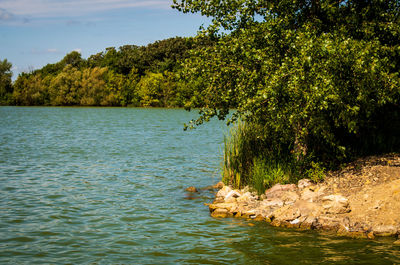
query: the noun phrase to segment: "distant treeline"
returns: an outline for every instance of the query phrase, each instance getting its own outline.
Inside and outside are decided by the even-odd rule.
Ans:
[[[42,68],[31,72],[20,74],[14,83],[11,82],[11,64],[6,60],[0,62],[0,104],[5,105],[24,105],[67,106],[138,106],[171,107],[197,107],[202,105],[198,98],[194,97],[191,87],[180,78],[181,64],[189,55],[189,51],[214,44],[210,39],[196,40],[192,38],[175,37],[153,43],[146,46],[125,45],[118,48],[111,47],[102,52],[91,56],[87,59],[83,59],[80,53],[75,51],[68,54],[60,61],[54,64],[48,64]]]

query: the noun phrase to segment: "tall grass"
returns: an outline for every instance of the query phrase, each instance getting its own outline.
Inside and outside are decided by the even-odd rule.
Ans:
[[[253,162],[251,176],[250,174],[251,180],[250,186],[260,195],[264,193],[267,188],[272,186],[278,183],[282,184],[289,183],[291,179],[291,170],[286,166],[276,162],[269,161],[264,158],[255,158]]]
[[[259,125],[251,123],[242,122],[238,122],[235,127],[231,128],[228,134],[224,138],[224,152],[223,175],[223,182],[236,188],[242,188],[247,185],[251,187],[259,194],[264,193],[265,189],[277,183],[284,184],[295,180],[295,164],[291,162],[291,157],[283,155],[278,149],[268,144],[270,139],[267,132]]]
[[[238,122],[236,127],[231,128],[228,135],[224,137],[224,154],[223,177],[223,182],[237,188],[239,188],[250,184],[250,174],[253,162],[253,158],[257,156],[258,149],[256,143],[256,130],[250,130],[244,122]]]

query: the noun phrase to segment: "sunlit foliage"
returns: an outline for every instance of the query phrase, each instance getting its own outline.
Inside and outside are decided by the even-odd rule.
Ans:
[[[290,162],[299,173],[321,171],[319,165],[330,167],[357,156],[400,150],[400,80],[399,76],[400,62],[400,2],[394,0],[346,1],[332,0],[236,0],[204,1],[174,0],[174,7],[183,12],[199,13],[213,18],[213,24],[200,34],[219,40],[215,45],[194,50],[185,63],[182,76],[190,83],[196,84],[194,94],[205,106],[200,117],[192,121],[191,126],[196,126],[216,116],[223,120],[228,114],[231,107],[235,108],[231,121],[239,119],[262,128],[262,134],[258,135],[265,154],[280,155],[286,164]]]
[[[181,66],[180,61],[187,58],[189,50],[203,44],[195,43],[193,38],[187,38],[175,37],[150,44],[146,46],[125,45],[118,49],[111,47],[102,52],[91,56],[86,60],[82,58],[80,53],[74,51],[68,54],[60,61],[54,64],[49,64],[40,69],[27,73],[22,73],[15,82],[14,86],[11,85],[11,76],[7,74],[2,74],[8,83],[2,87],[0,97],[3,104],[30,105],[77,106],[124,106],[183,107],[192,97],[191,89],[179,77]],[[8,66],[8,62],[4,61],[3,65]],[[208,45],[212,42],[203,41]]]

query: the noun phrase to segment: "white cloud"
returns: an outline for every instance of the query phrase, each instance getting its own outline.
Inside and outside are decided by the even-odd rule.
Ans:
[[[6,10],[7,9],[0,8],[0,21],[4,21],[13,19],[14,17],[14,15]]]
[[[128,8],[142,7],[163,9],[165,8],[169,8],[172,3],[172,0],[0,0],[0,18],[2,10],[12,12],[9,14],[14,14],[20,16],[39,17],[43,18],[47,17],[68,16],[78,16],[95,12],[115,9]]]
[[[36,54],[37,56],[37,54],[41,55],[48,54],[61,54],[64,52],[59,50],[60,49],[52,48],[42,49],[32,48],[29,53],[32,54]]]
[[[72,50],[75,51],[79,53],[82,53],[82,49],[81,48],[77,48],[77,49]]]

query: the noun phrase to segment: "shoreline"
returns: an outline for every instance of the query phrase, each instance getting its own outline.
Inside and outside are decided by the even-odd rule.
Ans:
[[[373,156],[357,160],[341,170],[328,173],[324,181],[319,183],[313,183],[307,179],[301,179],[297,184],[275,185],[259,196],[247,187],[241,190],[235,190],[221,182],[214,187],[219,189],[213,203],[208,204],[211,216],[217,218],[225,218],[229,217],[250,219],[267,222],[274,226],[306,230],[328,231],[337,235],[358,238],[367,238],[372,239],[376,237],[387,236],[396,237],[395,245],[400,244],[400,154],[389,154],[382,156]]]

